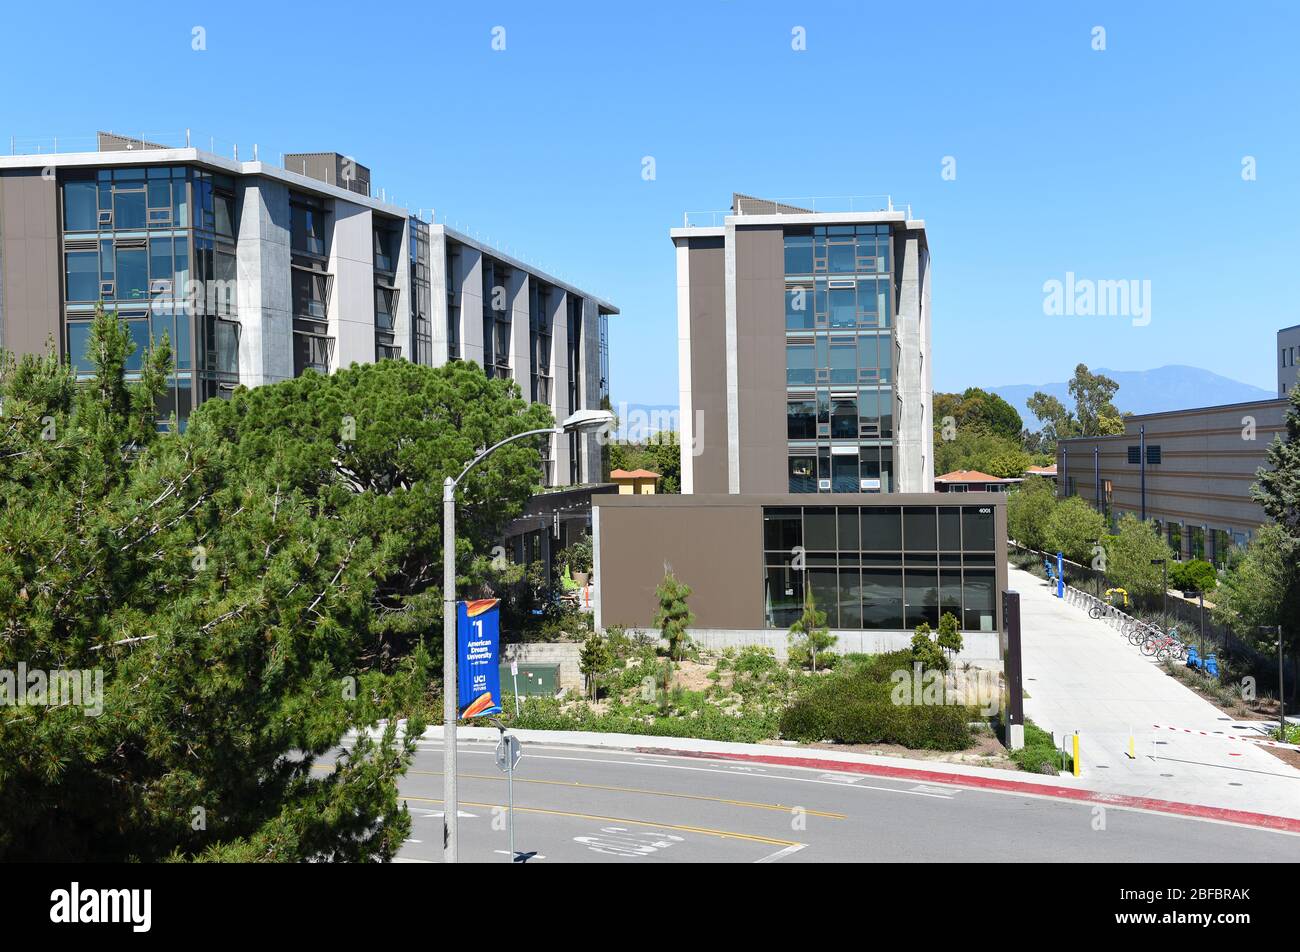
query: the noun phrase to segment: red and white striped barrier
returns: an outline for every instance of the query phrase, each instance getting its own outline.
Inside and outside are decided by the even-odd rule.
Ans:
[[[1265,736],[1237,735],[1231,735],[1222,733],[1155,724],[1154,728],[1189,734],[1205,736],[1231,741],[1239,741],[1259,745],[1292,750],[1300,750],[1300,745],[1291,744],[1270,740]]]

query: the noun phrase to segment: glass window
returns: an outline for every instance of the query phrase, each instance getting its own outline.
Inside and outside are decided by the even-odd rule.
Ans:
[[[150,346],[150,323],[146,320],[134,320],[126,322],[132,341],[135,345],[135,349],[126,362],[126,370],[131,371],[139,371],[143,368],[144,358]]]
[[[831,338],[829,358],[830,375],[832,384],[847,384],[851,385],[857,383],[857,348],[856,341],[853,337],[845,338]]]
[[[150,274],[151,280],[165,279],[171,282],[174,278],[174,270],[172,254],[173,239],[169,237],[152,237],[149,242],[150,256]]]
[[[910,630],[923,622],[928,623],[932,629],[937,628],[939,619],[939,597],[937,568],[914,568],[909,566],[904,571],[905,595],[905,614],[904,627]]]
[[[811,551],[828,551],[833,552],[837,550],[836,533],[837,514],[834,507],[808,507],[804,512],[805,548]]]
[[[850,243],[833,243],[828,246],[828,269],[830,273],[854,273],[856,266],[856,257],[854,245]]]
[[[232,196],[214,191],[213,196],[214,220],[214,229],[217,234],[228,237],[234,237],[234,200]]]
[[[900,508],[895,506],[864,506],[861,511],[861,546],[864,551],[891,551],[896,552],[902,550],[902,529]]]
[[[841,288],[831,287],[829,291],[830,323],[832,327],[855,327],[857,323],[857,317],[855,301],[855,292],[853,288]]]
[[[115,297],[119,300],[144,300],[148,294],[148,252],[146,248],[124,248],[120,246],[116,250],[116,280]]]
[[[812,345],[800,344],[787,344],[787,384],[793,386],[803,385],[808,386],[814,384],[814,351]]]
[[[764,510],[764,546],[765,550],[789,553],[802,542],[801,511],[797,508],[771,508]]]
[[[809,274],[813,272],[812,259],[813,240],[811,235],[786,235],[784,240],[785,254],[785,274]]]
[[[765,595],[767,623],[770,628],[787,629],[802,615],[804,596],[804,571],[795,571],[787,561],[782,566],[775,566],[767,568],[766,591]]]
[[[79,372],[93,372],[93,365],[89,358],[90,324],[69,322],[67,326],[67,352],[68,358],[74,369]]]
[[[982,507],[968,506],[962,508],[963,538],[963,546],[966,551],[994,551],[994,512],[992,507]]]
[[[826,625],[831,628],[840,628],[839,611],[839,592],[837,580],[837,569],[832,568],[807,568],[806,573],[816,609],[826,613]]]
[[[850,493],[857,492],[859,488],[858,479],[858,454],[856,449],[851,453],[833,453],[831,457],[832,477],[832,491],[839,493]]]
[[[891,382],[893,350],[894,345],[890,338],[881,338],[878,354],[879,380],[883,385]]]
[[[904,548],[908,551],[934,551],[937,547],[937,536],[936,509],[930,506],[920,506],[918,507],[904,507],[903,513],[904,531]]]
[[[816,417],[817,405],[814,397],[810,396],[789,399],[787,405],[787,435],[790,440],[816,439]]]
[[[850,550],[857,550],[859,546],[859,511],[857,507],[846,506],[838,508],[837,514],[838,530],[838,547],[841,551]]]
[[[64,228],[68,231],[94,231],[98,228],[96,184],[93,180],[66,182],[63,187],[64,215]]]
[[[901,568],[865,567],[861,569],[862,617],[862,627],[868,629],[902,629],[904,625],[902,572]]]
[[[836,439],[856,439],[858,435],[858,418],[857,399],[852,396],[835,396],[831,402],[831,436]]]
[[[813,293],[811,289],[802,287],[786,288],[786,329],[802,330],[814,328]]]
[[[945,551],[961,551],[961,511],[959,507],[940,507],[938,511],[939,541],[938,549]]]
[[[116,230],[142,229],[146,227],[147,216],[145,191],[141,189],[129,191],[117,190],[114,195],[114,222]]]
[[[962,622],[962,574],[960,568],[940,568],[940,607],[941,613],[951,613],[957,618],[959,626]]]
[[[967,568],[964,573],[963,598],[963,626],[965,630],[990,632],[995,630],[995,604],[994,600],[995,580],[995,569],[973,569]]]
[[[856,565],[848,566],[841,564],[838,570],[838,586],[837,597],[839,609],[839,624],[842,629],[861,629],[863,625],[862,592],[860,577],[860,570]]]
[[[813,493],[817,492],[816,467],[816,457],[809,455],[803,456],[791,456],[788,461],[789,469],[789,493]]]
[[[81,251],[66,253],[66,294],[68,302],[92,302],[99,300],[99,272],[98,253],[94,251]]]

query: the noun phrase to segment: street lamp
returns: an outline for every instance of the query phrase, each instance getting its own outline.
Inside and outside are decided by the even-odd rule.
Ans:
[[[456,594],[455,586],[455,489],[473,468],[502,446],[521,439],[543,435],[547,436],[598,429],[613,424],[614,416],[609,410],[583,409],[572,414],[558,426],[531,430],[512,435],[481,451],[467,464],[457,478],[446,477],[443,487],[443,544],[444,552],[443,603],[443,625],[444,765],[444,862],[457,862],[458,799],[456,758],[457,684]]]
[[[1167,593],[1168,589],[1167,568],[1167,559],[1162,558],[1158,559],[1151,559],[1150,562],[1153,566],[1158,564],[1162,566],[1162,613],[1167,619]],[[1163,618],[1162,624],[1166,623]]]
[[[1286,743],[1283,674],[1283,643],[1282,628],[1280,624],[1275,626],[1259,626],[1259,630],[1275,634],[1277,638],[1278,650],[1279,674],[1279,741]]]

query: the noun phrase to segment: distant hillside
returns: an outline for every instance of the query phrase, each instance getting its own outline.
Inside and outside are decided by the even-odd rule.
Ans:
[[[1093,367],[1093,372],[1103,374],[1115,380],[1120,386],[1114,401],[1119,410],[1135,413],[1146,413],[1270,399],[1277,395],[1272,391],[1230,379],[1200,368],[1180,365],[1170,365],[1147,371],[1119,371]],[[1066,381],[1041,384],[1017,384],[985,388],[1001,396],[1019,411],[1027,427],[1035,430],[1039,421],[1027,410],[1026,401],[1037,390],[1056,397],[1070,410],[1075,404],[1069,393]]]

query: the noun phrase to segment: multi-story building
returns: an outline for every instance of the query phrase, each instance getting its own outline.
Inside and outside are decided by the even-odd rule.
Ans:
[[[1245,545],[1267,516],[1250,495],[1259,469],[1266,466],[1266,451],[1277,435],[1284,434],[1288,400],[1270,400],[1127,416],[1124,435],[1060,440],[1057,451],[1058,495],[1083,497],[1115,525],[1125,513],[1153,522],[1179,559],[1199,558],[1223,566],[1232,547]]]
[[[596,297],[461,233],[370,195],[370,170],[337,153],[286,154],[282,167],[100,133],[97,152],[0,156],[0,347],[18,354],[44,352],[49,341],[78,369],[85,369],[89,323],[100,302],[126,321],[138,345],[132,364],[137,370],[150,343],[168,335],[175,363],[159,420],[176,416],[181,427],[199,402],[228,394],[238,385],[254,386],[391,357],[436,366],[451,360],[475,361],[490,375],[515,379],[526,399],[547,404],[558,419],[608,400],[607,318],[618,309]],[[600,481],[600,449],[595,436],[554,437],[544,453],[545,485],[558,486]]]
[[[650,630],[658,605],[656,589],[667,569],[691,587],[692,639],[715,647],[755,643],[785,652],[788,628],[812,601],[838,639],[837,650],[875,652],[909,647],[914,627],[952,613],[967,634],[962,659],[994,667],[1000,664],[1001,594],[1007,587],[1005,494],[973,491],[959,496],[935,493],[932,456],[929,262],[925,224],[888,202],[873,211],[829,212],[735,195],[730,213],[672,230],[677,262],[683,495],[608,494],[593,498],[597,624]]]
[[[1297,362],[1300,357],[1300,323],[1286,328],[1281,329],[1277,332],[1278,368],[1278,397],[1288,397],[1300,379],[1300,366]]]
[[[682,454],[683,493],[787,493],[930,492],[933,486],[931,407],[929,254],[924,223],[888,202],[876,211],[821,212],[736,194],[729,214],[671,230],[677,261],[681,444],[699,452]]]

